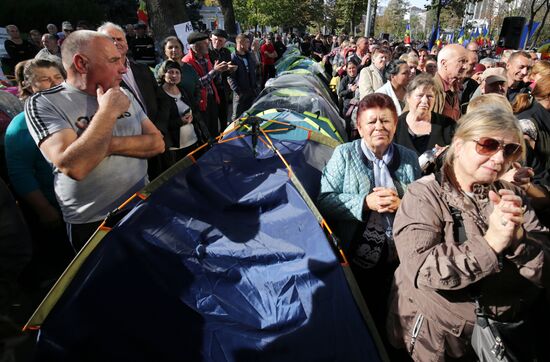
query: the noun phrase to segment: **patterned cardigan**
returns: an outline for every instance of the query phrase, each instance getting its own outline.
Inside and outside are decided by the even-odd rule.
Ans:
[[[335,150],[331,158],[323,170],[320,193],[318,199],[318,205],[323,215],[334,229],[335,233],[339,238],[346,252],[358,227],[367,220],[369,209],[364,209],[365,199],[375,186],[374,178],[373,163],[367,159],[361,148],[361,139],[352,142],[340,145]],[[421,173],[416,153],[404,147],[394,143],[394,156],[388,167],[400,198],[402,198],[408,185],[420,177]]]

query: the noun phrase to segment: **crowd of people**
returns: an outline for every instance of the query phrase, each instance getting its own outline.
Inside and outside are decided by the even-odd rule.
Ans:
[[[175,35],[167,37],[160,45],[161,61],[145,24],[121,26],[107,21],[93,31],[82,21],[74,32],[70,22],[63,22],[61,33],[50,23],[45,34],[30,31],[31,39],[23,39],[16,25],[8,25],[6,75],[12,69],[25,110],[11,121],[4,136],[8,183],[23,213],[24,221],[3,219],[7,251],[0,253],[9,268],[2,278],[0,320],[9,314],[10,296],[21,273],[38,301],[112,210],[175,163],[222,133],[230,122],[248,110],[269,79],[275,76],[275,65],[290,45],[323,65],[345,124],[348,142],[337,147],[323,172],[318,206],[340,240],[379,331],[393,359],[402,359],[401,349],[415,360],[475,360],[470,341],[480,306],[499,322],[524,322],[514,335],[521,345],[510,340],[507,348],[523,358],[547,358],[543,343],[549,334],[535,334],[537,323],[548,321],[549,279],[547,260],[550,246],[550,62],[538,59],[535,52],[506,50],[499,56],[473,42],[466,47],[455,43],[430,49],[419,42],[415,47],[372,38],[339,36],[242,33],[235,37],[233,53],[225,46],[230,37],[223,29],[189,34],[189,52]],[[0,184],[2,213],[15,207],[9,191]],[[20,231],[27,224],[29,235]]]

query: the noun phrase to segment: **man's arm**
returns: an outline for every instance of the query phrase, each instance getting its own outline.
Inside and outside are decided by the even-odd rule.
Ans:
[[[112,136],[112,131],[118,116],[127,110],[130,104],[128,98],[117,86],[104,93],[100,87],[97,91],[99,108],[86,130],[80,137],[71,129],[64,129],[53,134],[46,138],[38,145],[45,155],[61,172],[78,181],[83,180],[107,156]]]
[[[156,128],[152,121],[147,118],[142,123],[142,135],[132,136],[113,136],[109,145],[108,154],[111,155],[117,155],[140,158],[148,158],[164,152],[165,146],[161,132]]]

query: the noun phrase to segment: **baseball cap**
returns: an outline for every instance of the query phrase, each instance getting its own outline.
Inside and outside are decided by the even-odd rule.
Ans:
[[[62,24],[62,30],[73,30],[73,28],[72,24],[68,21],[64,21]]]
[[[496,68],[490,68],[485,70],[482,75],[481,78],[482,81],[485,81],[486,84],[491,84],[495,82],[506,82],[507,80],[506,71],[504,68],[498,67],[494,67]]]

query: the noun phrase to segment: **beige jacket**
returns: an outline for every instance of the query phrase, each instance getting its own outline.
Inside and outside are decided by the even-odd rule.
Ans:
[[[365,96],[373,93],[381,87],[383,86],[384,82],[379,70],[372,63],[371,65],[362,69],[359,74],[359,82],[358,80],[360,100],[361,98],[362,100]]]
[[[514,246],[499,260],[484,238],[484,226],[493,208],[487,197],[488,188],[478,194],[475,203],[455,190],[443,175],[441,186],[433,174],[423,178],[410,185],[403,199],[394,221],[394,238],[401,265],[396,270],[387,327],[389,339],[395,347],[405,347],[415,361],[443,361],[447,355],[455,359],[471,352],[469,345],[475,318],[473,295],[481,293],[483,297],[483,304],[489,308],[495,318],[502,321],[512,321],[528,307],[541,290],[542,284],[548,284],[548,267],[544,263],[545,254],[540,245],[550,242],[548,232],[541,226],[532,209],[528,208],[525,214],[524,228],[526,232],[524,239]],[[466,238],[462,243],[454,242],[453,219],[449,209],[449,204],[461,211]],[[520,192],[515,186],[503,182],[500,186]]]

